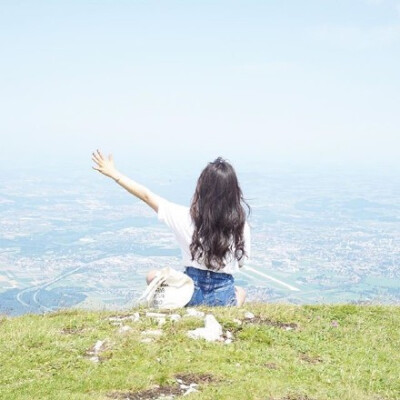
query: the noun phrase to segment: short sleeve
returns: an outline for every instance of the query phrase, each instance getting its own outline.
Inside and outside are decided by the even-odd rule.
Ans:
[[[182,241],[187,242],[191,238],[190,227],[189,208],[175,203],[170,202],[163,198],[159,198],[158,213],[157,212],[158,220],[166,224],[175,234],[181,244],[183,244]]]

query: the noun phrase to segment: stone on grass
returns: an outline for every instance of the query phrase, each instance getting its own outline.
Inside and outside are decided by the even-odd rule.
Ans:
[[[146,312],[146,316],[152,318],[157,318],[155,319],[161,318],[165,318],[166,316],[166,314],[162,313],[150,312]]]
[[[286,326],[285,329],[287,331],[295,329],[294,328],[290,326]]]
[[[181,318],[182,317],[178,314],[171,314],[169,318],[171,319],[169,320],[176,322],[180,320]]]
[[[123,334],[133,330],[133,328],[127,325],[125,325],[121,326],[118,330],[118,333]]]
[[[94,346],[93,348],[93,352],[96,353],[100,352],[102,350],[105,343],[105,339],[104,341],[98,340]]]
[[[187,335],[193,339],[204,339],[208,341],[217,341],[222,340],[222,327],[212,314],[207,314],[204,320],[205,323],[205,327],[195,329],[195,330],[188,331]]]
[[[142,343],[150,343],[154,341],[153,338],[147,337],[142,339],[139,341]]]
[[[92,356],[88,359],[93,362],[98,363],[100,360],[99,356],[102,351],[106,350],[107,344],[107,339],[103,340],[98,340],[92,348],[88,351],[87,350],[87,355]]]
[[[182,380],[178,379],[177,380],[177,381],[180,385],[180,389],[185,391],[183,394],[183,396],[196,392],[199,390],[195,389],[199,386],[196,383],[184,384]]]
[[[155,330],[148,330],[141,332],[142,335],[147,336],[157,337],[162,335],[163,333],[163,331],[159,329]]]
[[[244,317],[247,319],[252,319],[256,316],[252,313],[247,311],[246,313],[245,311]]]
[[[189,387],[185,393],[182,395],[185,396],[191,394],[191,393],[198,392],[198,390],[197,389],[193,387]]]
[[[188,308],[186,312],[186,316],[199,317],[201,318],[204,317],[205,313],[192,308]]]

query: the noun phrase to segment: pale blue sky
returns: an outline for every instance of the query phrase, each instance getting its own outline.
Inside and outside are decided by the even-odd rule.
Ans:
[[[90,161],[90,152],[97,147],[114,153],[116,159],[126,163],[135,160],[155,163],[176,159],[194,164],[223,155],[237,164],[252,161],[273,161],[324,164],[399,164],[400,130],[400,0],[234,1],[83,1],[0,1],[0,122],[1,146],[0,163],[26,163],[73,159],[78,164]]]

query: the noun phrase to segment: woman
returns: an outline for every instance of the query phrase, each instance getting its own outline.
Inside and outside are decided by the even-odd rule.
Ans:
[[[158,219],[172,229],[182,251],[182,256],[186,274],[193,279],[195,286],[194,292],[188,306],[204,305],[213,306],[240,306],[244,303],[246,294],[243,288],[234,285],[234,279],[232,274],[238,270],[250,256],[250,229],[246,220],[245,205],[251,211],[244,199],[233,166],[221,158],[209,163],[202,172],[198,180],[190,208],[173,203],[152,193],[149,189],[133,181],[119,172],[116,168],[111,153],[107,158],[98,150],[93,153],[92,159],[97,165],[92,168],[113,179],[126,190],[146,203],[158,214]],[[153,270],[147,274],[146,280],[149,285],[157,271]]]

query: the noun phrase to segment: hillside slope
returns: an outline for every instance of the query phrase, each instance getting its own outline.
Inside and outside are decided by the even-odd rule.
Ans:
[[[147,310],[137,309],[122,313],[96,312],[69,310],[42,315],[27,315],[14,318],[0,317],[0,398],[9,400],[20,399],[166,399],[184,397],[190,399],[247,399],[302,400],[320,399],[363,400],[400,399],[400,307],[343,305],[327,306],[301,306],[270,304],[248,304],[243,308],[201,308],[197,309],[214,315],[223,327],[223,341],[212,342],[188,337],[187,331],[204,326],[204,317],[186,315],[187,309],[175,312],[183,318],[166,316],[146,316]]]

